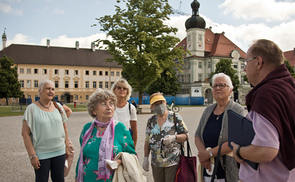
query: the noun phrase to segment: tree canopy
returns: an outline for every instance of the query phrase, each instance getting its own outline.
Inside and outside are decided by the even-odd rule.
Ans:
[[[14,66],[14,60],[10,58],[8,58],[5,54],[0,60],[0,66],[1,64],[0,71],[0,81],[1,79],[0,86],[0,98],[6,98],[6,103],[8,106],[8,98],[13,97],[18,98],[22,97],[23,92],[20,90],[21,86],[18,80],[17,67],[18,66]]]
[[[123,66],[123,70],[130,76],[127,79],[134,89],[134,91],[139,91],[139,102],[141,105],[141,98],[142,94],[147,87],[156,80],[161,77],[162,72],[169,67],[174,66],[179,69],[182,69],[181,64],[183,61],[183,57],[184,51],[182,47],[175,48],[176,45],[180,40],[176,37],[172,35],[177,33],[177,28],[170,27],[163,22],[169,19],[168,15],[173,13],[171,6],[168,4],[168,0],[144,0],[140,1],[136,0],[118,0],[117,4],[126,3],[126,9],[122,9],[119,5],[116,5],[115,15],[106,15],[97,19],[102,31],[106,32],[113,40],[97,40],[98,45],[104,44],[106,48],[112,55],[114,61]],[[179,60],[180,64],[174,62],[175,58]]]
[[[238,76],[237,74],[236,76],[237,71],[232,68],[232,60],[230,59],[220,59],[220,60],[216,65],[216,67],[215,72],[210,76],[212,77],[213,75],[214,74],[219,73],[223,73],[227,75],[231,78],[234,87],[233,91],[237,91],[239,87],[240,82]]]
[[[161,73],[161,77],[160,77],[150,85],[146,91],[146,93],[150,94],[150,95],[154,93],[159,92],[163,93],[165,95],[175,95],[178,93],[179,93],[180,88],[180,84],[178,81],[175,70],[172,68],[167,68]]]

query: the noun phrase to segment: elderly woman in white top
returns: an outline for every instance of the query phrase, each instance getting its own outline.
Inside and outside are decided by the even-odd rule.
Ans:
[[[126,127],[126,128],[130,130],[133,142],[134,142],[134,146],[136,149],[137,139],[137,120],[136,109],[133,104],[131,104],[127,102],[130,98],[132,90],[132,88],[129,84],[124,78],[119,78],[114,84],[111,89],[116,96],[117,100],[116,110],[115,110],[113,118],[118,121],[122,122]]]
[[[53,82],[49,80],[43,80],[40,84],[38,89],[40,98],[39,100],[29,105],[26,110],[23,117],[22,134],[25,146],[28,153],[31,164],[35,168],[35,173],[36,181],[48,181],[49,177],[49,170],[51,173],[51,178],[53,182],[58,181],[64,181],[64,170],[66,145],[68,147],[70,146],[68,138],[67,129],[65,121],[67,121],[67,117],[65,112],[63,108],[60,104],[57,105],[58,109],[56,107],[53,103],[52,98],[54,97],[55,89]],[[70,151],[69,147],[67,151]]]
[[[217,177],[218,181],[223,182],[226,180],[228,182],[238,182],[238,170],[236,162],[233,157],[227,156],[226,154],[232,151],[228,146],[228,121],[227,110],[231,109],[241,115],[246,116],[247,112],[240,104],[233,102],[230,98],[233,88],[232,82],[229,76],[223,73],[219,73],[212,76],[213,97],[217,102],[208,106],[203,113],[199,124],[197,129],[195,133],[195,144],[199,152],[198,157],[203,169],[207,169],[207,171],[202,169],[205,182],[210,181],[211,177],[207,172],[212,172],[210,158],[216,159],[219,147],[222,143],[220,162],[217,170]]]

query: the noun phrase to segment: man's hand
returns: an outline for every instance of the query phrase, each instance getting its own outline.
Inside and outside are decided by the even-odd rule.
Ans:
[[[237,150],[239,146],[240,145],[238,145],[233,142],[231,142],[231,144],[233,147],[233,155],[236,161],[240,163],[244,162],[244,160],[239,158],[237,155]]]
[[[144,170],[148,172],[149,170],[149,158],[148,157],[144,157],[144,161],[142,166]]]

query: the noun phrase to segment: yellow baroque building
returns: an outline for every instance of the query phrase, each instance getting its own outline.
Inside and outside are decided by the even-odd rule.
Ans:
[[[79,48],[79,42],[76,42],[76,46],[74,48],[60,47],[51,47],[49,39],[46,46],[12,44],[0,51],[0,57],[7,56],[13,59],[18,69],[18,78],[21,85],[21,89],[24,93],[24,97],[31,99],[33,103],[38,95],[38,86],[41,81],[45,79],[51,80],[55,85],[55,94],[62,103],[70,103],[74,102],[83,103],[87,102],[89,97],[97,88],[110,89],[116,80],[121,77],[122,66],[118,65],[115,61],[111,62],[107,60],[112,57],[108,51],[102,50],[95,50],[94,43],[92,43],[90,49],[83,49]],[[18,99],[10,98],[9,100],[9,104],[18,103]],[[1,99],[1,105],[5,105],[5,99]]]

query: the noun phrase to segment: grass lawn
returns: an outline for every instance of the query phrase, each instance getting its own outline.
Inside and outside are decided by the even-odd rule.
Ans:
[[[11,116],[18,116],[23,115],[26,108],[26,106],[23,106],[22,110],[24,111],[12,111],[12,106],[10,105],[8,106],[0,106],[0,117]],[[86,104],[77,104],[76,108],[75,109],[73,104],[67,104],[67,106],[71,108],[73,112],[86,111],[87,111]]]

